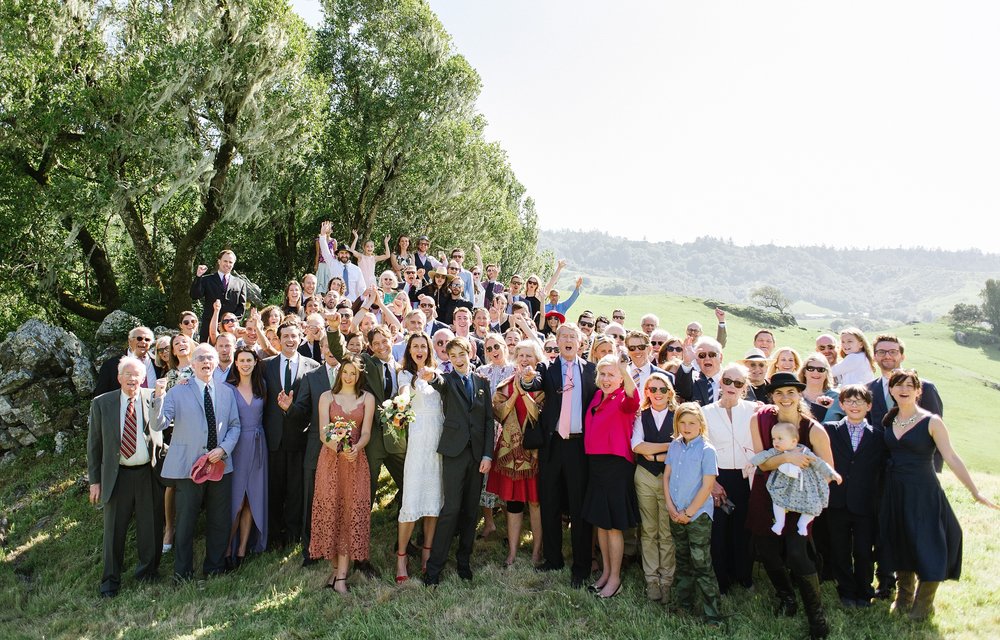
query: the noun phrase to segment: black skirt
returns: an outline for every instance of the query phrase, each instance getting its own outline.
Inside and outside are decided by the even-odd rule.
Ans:
[[[625,530],[637,526],[640,520],[640,514],[634,484],[635,465],[624,457],[608,454],[588,455],[589,478],[582,508],[582,517],[588,522],[602,529],[610,529]]]

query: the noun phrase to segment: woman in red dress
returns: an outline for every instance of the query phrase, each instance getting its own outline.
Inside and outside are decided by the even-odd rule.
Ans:
[[[332,572],[325,586],[341,593],[347,593],[346,579],[351,560],[367,560],[369,556],[370,528],[370,483],[368,463],[364,450],[369,441],[375,409],[375,397],[362,389],[362,362],[356,357],[348,356],[342,362],[331,391],[323,393],[319,400],[319,415],[328,417],[330,424],[340,423],[351,428],[349,435],[342,440],[329,436],[325,424],[319,428],[319,436],[324,445],[318,460],[315,481],[315,493],[312,512],[312,534],[309,552],[311,557],[328,559],[331,563]]]
[[[523,340],[515,346],[516,374],[499,383],[493,399],[494,413],[501,426],[486,490],[497,495],[506,502],[508,543],[507,567],[514,563],[520,540],[525,502],[528,506],[533,540],[532,561],[536,565],[542,561],[541,520],[537,487],[538,462],[537,451],[523,448],[524,429],[536,425],[544,396],[543,392],[525,392],[517,379],[526,368],[533,370],[544,357],[537,340]]]

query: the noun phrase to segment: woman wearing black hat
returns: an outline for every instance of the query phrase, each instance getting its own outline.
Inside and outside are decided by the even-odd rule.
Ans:
[[[751,490],[746,523],[752,534],[755,550],[775,588],[779,601],[778,611],[790,617],[796,613],[797,605],[789,575],[795,580],[801,594],[809,623],[810,638],[825,638],[829,631],[821,601],[817,569],[807,550],[807,538],[797,534],[797,515],[790,514],[780,537],[771,531],[773,516],[771,499],[765,486],[769,473],[785,462],[804,468],[810,464],[810,458],[802,454],[789,452],[775,457],[758,467]],[[793,373],[779,372],[774,375],[765,390],[771,394],[772,404],[761,407],[751,422],[751,433],[755,454],[772,447],[771,430],[776,423],[785,422],[798,426],[800,442],[833,467],[834,462],[828,434],[821,424],[814,420],[802,395],[805,385]]]

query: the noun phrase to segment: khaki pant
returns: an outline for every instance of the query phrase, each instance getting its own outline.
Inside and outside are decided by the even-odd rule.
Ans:
[[[634,479],[641,519],[641,544],[643,569],[647,583],[657,583],[668,586],[673,583],[675,568],[674,542],[671,533],[669,513],[665,501],[662,476],[655,476],[642,466],[637,466]]]

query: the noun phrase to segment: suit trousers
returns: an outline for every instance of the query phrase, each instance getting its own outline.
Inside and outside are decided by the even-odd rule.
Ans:
[[[373,433],[369,444],[365,449],[369,467],[370,476],[371,500],[372,504],[376,503],[378,482],[382,466],[387,469],[397,489],[397,499],[401,499],[403,484],[403,473],[405,457],[405,453],[390,453],[386,451],[381,433]],[[383,428],[377,418],[373,421],[372,428],[373,432]]]
[[[189,479],[176,479],[176,526],[174,546],[174,566],[175,576],[185,580],[193,577],[193,543],[198,517],[203,505],[206,513],[206,551],[202,569],[206,576],[221,573],[225,570],[225,559],[232,522],[231,509],[232,478],[231,474],[226,474],[218,481],[209,481],[199,484]]]
[[[642,562],[646,582],[650,584],[658,584],[669,586],[673,583],[675,571],[675,556],[674,545],[671,533],[669,513],[665,501],[662,475],[654,475],[641,465],[637,465],[634,479],[641,521],[640,525]]]
[[[829,508],[823,512],[827,519],[831,543],[831,558],[839,595],[844,598],[853,599],[870,599],[875,596],[872,586],[874,574],[874,536],[877,523],[874,516],[864,516],[851,513],[847,508]]]
[[[301,527],[302,549],[302,557],[307,560],[310,559],[309,551],[309,547],[311,539],[311,529],[312,509],[315,492],[315,483],[316,469],[305,468],[303,472],[303,500],[302,511],[303,515]]]
[[[293,544],[301,538],[303,518],[303,470],[304,450],[298,449],[291,450],[280,449],[269,451],[268,483],[269,538],[274,541],[274,546],[281,546],[287,543]]]
[[[720,589],[725,594],[729,588],[734,582],[748,588],[752,585],[752,570],[753,560],[750,548],[750,533],[745,527],[750,491],[749,483],[740,469],[719,469],[718,482],[726,491],[728,498],[735,504],[732,513],[728,514],[718,507],[714,508],[711,542],[713,565]]]
[[[156,526],[156,510],[163,514],[162,490],[153,478],[153,470],[149,464],[135,467],[120,466],[111,496],[103,508],[104,528],[103,553],[103,571],[100,588],[101,593],[114,593],[119,590],[129,524],[134,515],[138,558],[134,576],[141,580],[154,578],[157,574],[162,537],[162,524],[158,533]],[[159,502],[153,497],[156,492],[161,493]]]
[[[483,474],[479,473],[480,458],[474,455],[470,444],[457,457],[442,456],[442,479],[444,499],[433,538],[432,549],[427,565],[427,574],[432,577],[438,577],[446,562],[455,531],[459,531],[459,544],[456,556],[456,563],[459,568],[469,568],[476,533],[476,525],[479,513],[479,498],[482,486]]]
[[[585,580],[591,573],[592,543],[592,525],[584,520],[581,514],[584,496],[586,492],[588,473],[587,459],[584,450],[584,442],[582,437],[563,440],[556,433],[550,439],[540,458],[538,480],[543,538],[543,554],[547,564],[561,568],[564,564],[562,549],[563,534],[562,521],[563,505],[567,507],[571,523],[572,577]]]

